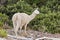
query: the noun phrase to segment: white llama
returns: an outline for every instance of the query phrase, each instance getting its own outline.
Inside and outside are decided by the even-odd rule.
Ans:
[[[34,19],[37,14],[39,14],[39,12],[37,8],[35,11],[34,9],[34,12],[30,15],[25,14],[27,13],[15,13],[12,18],[13,23],[14,31],[17,37],[17,32],[20,27],[20,32],[21,32],[23,25],[24,27],[25,30],[24,30],[26,34],[26,28],[28,23],[33,19]]]

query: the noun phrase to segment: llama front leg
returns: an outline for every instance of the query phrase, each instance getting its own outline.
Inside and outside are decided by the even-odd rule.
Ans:
[[[20,26],[20,32],[22,32],[22,26]]]
[[[25,24],[25,30],[24,30],[27,35],[26,29],[27,27],[27,24]]]

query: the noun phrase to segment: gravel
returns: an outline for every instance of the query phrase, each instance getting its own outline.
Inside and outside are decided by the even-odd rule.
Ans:
[[[26,36],[23,30],[21,31],[23,32],[18,31],[18,35],[20,36],[16,37],[15,34],[12,29],[8,29],[6,30],[8,34],[8,37],[6,38],[0,38],[0,40],[60,40],[60,34],[52,34],[45,32],[45,33],[37,31],[32,30],[28,30],[27,33],[27,34]]]

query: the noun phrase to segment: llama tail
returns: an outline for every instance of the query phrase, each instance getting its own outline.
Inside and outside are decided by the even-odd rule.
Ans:
[[[12,20],[14,29],[14,31],[17,25],[17,15],[13,15]]]
[[[15,23],[17,19],[17,15],[13,15],[12,20],[13,21],[15,21]]]

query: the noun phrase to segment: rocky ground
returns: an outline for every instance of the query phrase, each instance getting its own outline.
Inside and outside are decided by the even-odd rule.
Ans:
[[[19,35],[16,39],[15,34],[12,29],[8,29],[6,30],[8,34],[8,37],[4,39],[9,40],[37,40],[38,38],[42,38],[39,40],[52,40],[53,37],[54,38],[60,38],[60,34],[52,34],[45,32],[47,33],[40,32],[38,31],[28,30],[26,35],[22,29],[22,32],[20,34],[20,30],[18,33]],[[46,39],[47,36],[48,38]],[[52,39],[47,39],[50,38]],[[56,39],[56,40],[57,40],[58,39]]]

